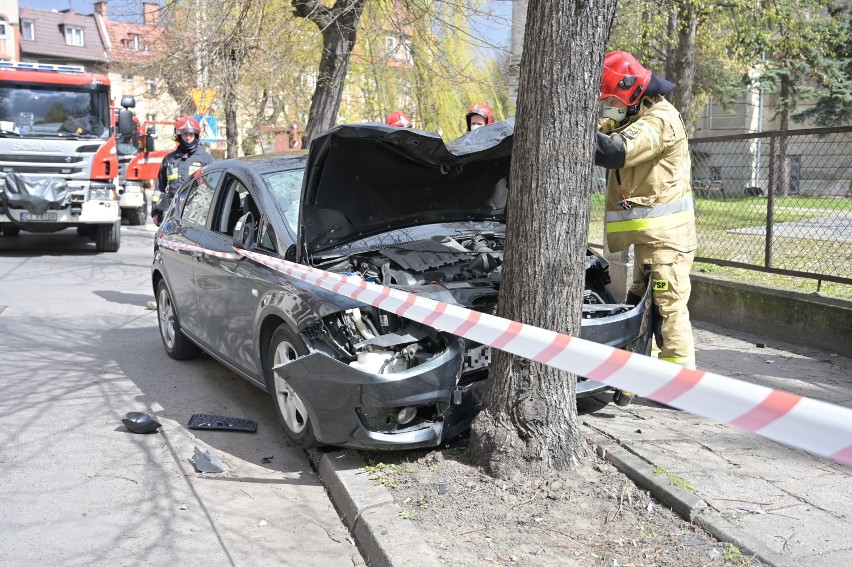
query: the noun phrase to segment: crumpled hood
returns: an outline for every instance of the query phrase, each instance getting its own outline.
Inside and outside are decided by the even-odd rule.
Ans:
[[[311,142],[302,191],[299,235],[300,249],[312,253],[382,232],[425,224],[477,220],[505,221],[514,119],[476,129],[448,145],[435,133],[376,124],[338,125]]]

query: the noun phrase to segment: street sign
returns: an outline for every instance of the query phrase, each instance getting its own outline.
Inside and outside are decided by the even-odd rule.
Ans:
[[[217,117],[209,116],[195,116],[201,127],[201,133],[198,140],[202,143],[215,143],[218,139],[218,121]]]
[[[189,90],[190,95],[195,103],[198,114],[202,115],[206,114],[212,105],[212,103],[218,91],[214,89],[202,89],[194,88]]]

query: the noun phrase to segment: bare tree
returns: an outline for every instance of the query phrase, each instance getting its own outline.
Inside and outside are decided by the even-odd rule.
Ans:
[[[617,0],[530,0],[520,72],[518,107],[510,182],[509,212],[503,282],[498,301],[501,316],[573,335],[579,333],[593,158],[593,142],[597,116],[599,86],[604,49]],[[491,473],[506,477],[518,472],[540,474],[574,467],[587,453],[579,430],[575,396],[577,378],[561,371],[498,351],[487,388],[484,410],[474,423],[470,445],[475,459]]]
[[[357,28],[364,6],[365,0],[336,0],[332,7],[325,7],[317,0],[291,0],[295,16],[308,19],[316,24],[323,38],[323,46],[314,94],[312,98],[307,127],[303,135],[303,144],[307,145],[313,137],[333,126],[339,110],[351,52],[355,44]]]

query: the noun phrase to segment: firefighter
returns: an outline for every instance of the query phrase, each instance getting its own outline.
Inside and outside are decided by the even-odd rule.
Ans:
[[[471,131],[485,125],[491,124],[494,122],[493,111],[489,106],[483,103],[476,103],[469,109],[465,117],[467,126],[467,131]]]
[[[413,124],[410,118],[405,114],[399,111],[394,111],[388,115],[385,121],[386,124],[391,126],[405,128],[413,128]]]
[[[151,217],[158,227],[178,187],[199,169],[215,160],[199,143],[201,128],[197,120],[187,115],[177,120],[175,127],[175,134],[178,147],[164,158],[158,175],[157,190],[160,194],[159,199],[152,207]]]
[[[663,97],[676,86],[646,69],[629,53],[618,51],[605,55],[600,92],[602,115],[597,134],[595,163],[608,169],[606,205],[606,236],[609,249],[615,253],[634,245],[634,278],[628,294],[628,302],[636,304],[645,292],[646,278],[650,272],[654,304],[658,327],[655,333],[661,359],[695,368],[694,342],[687,306],[691,288],[689,275],[697,246],[697,242],[691,185],[691,165],[685,129],[680,113]]]

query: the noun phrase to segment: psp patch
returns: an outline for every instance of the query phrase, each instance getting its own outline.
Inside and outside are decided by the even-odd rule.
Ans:
[[[669,284],[668,280],[652,280],[652,287],[653,291],[669,291]]]

